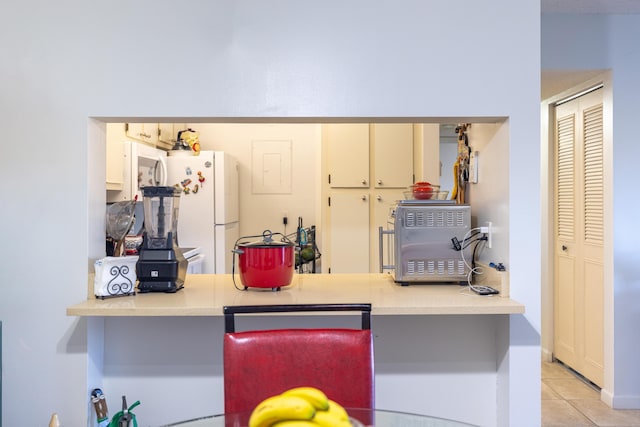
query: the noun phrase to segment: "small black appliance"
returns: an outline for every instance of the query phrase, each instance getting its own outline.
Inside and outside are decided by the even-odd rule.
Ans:
[[[183,288],[188,264],[178,246],[177,239],[177,227],[180,197],[181,193],[180,189],[170,186],[147,186],[143,187],[144,225],[143,241],[136,267],[136,272],[138,280],[138,291],[142,293],[149,292],[164,292],[173,293]]]

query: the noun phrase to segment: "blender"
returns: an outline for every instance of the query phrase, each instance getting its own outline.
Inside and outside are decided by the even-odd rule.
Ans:
[[[164,292],[173,293],[183,288],[188,264],[177,244],[177,226],[179,205],[181,190],[172,186],[146,186],[142,189],[143,197],[145,230],[143,234],[143,241],[136,267],[136,272],[138,280],[138,291],[142,293],[147,292]]]

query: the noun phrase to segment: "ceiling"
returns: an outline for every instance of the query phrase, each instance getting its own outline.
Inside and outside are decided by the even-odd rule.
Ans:
[[[605,14],[640,14],[640,0],[541,0],[541,12],[544,14],[567,13]]]
[[[541,0],[541,14],[640,14],[640,0]],[[541,99],[546,99],[578,85],[595,77],[600,74],[604,70],[589,70],[547,71],[543,70],[541,74]]]

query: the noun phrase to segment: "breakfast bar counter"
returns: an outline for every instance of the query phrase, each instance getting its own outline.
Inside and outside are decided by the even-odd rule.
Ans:
[[[89,294],[87,300],[66,308],[68,316],[91,317],[155,316],[165,317],[208,316],[223,316],[223,307],[229,305],[308,304],[333,303],[372,303],[372,315],[437,315],[522,314],[525,310],[524,305],[501,295],[485,296],[477,295],[466,286],[455,284],[413,284],[405,286],[395,283],[389,274],[295,274],[291,284],[277,291],[261,288],[237,289],[231,274],[217,275],[188,275],[183,289],[175,293],[148,293],[102,299],[95,298],[93,294],[93,279],[89,280]],[[237,286],[241,288],[240,279],[236,274]]]

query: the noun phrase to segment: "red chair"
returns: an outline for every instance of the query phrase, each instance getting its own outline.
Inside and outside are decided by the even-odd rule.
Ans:
[[[374,385],[373,344],[370,322],[371,304],[294,304],[292,305],[238,306],[224,306],[225,324],[224,349],[224,384],[225,414],[251,411],[262,400],[291,388],[301,386],[312,386],[324,391],[328,397],[345,407],[370,409],[374,407]],[[235,332],[234,314],[257,313],[306,312],[311,311],[325,312],[346,311],[357,311],[362,313],[362,329],[287,329]]]

